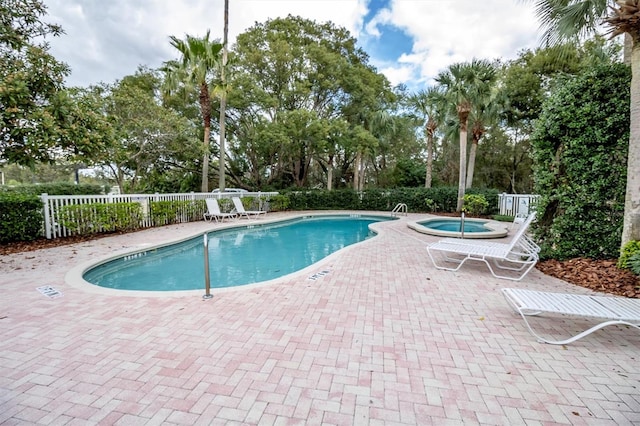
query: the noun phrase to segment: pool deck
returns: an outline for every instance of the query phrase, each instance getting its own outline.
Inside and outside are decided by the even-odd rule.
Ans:
[[[168,226],[61,247],[0,257],[0,424],[209,425],[456,425],[463,424],[516,425],[525,424],[640,425],[640,333],[634,329],[611,326],[567,346],[538,343],[505,301],[499,288],[510,287],[586,294],[590,291],[544,275],[534,269],[520,283],[494,278],[483,263],[469,263],[456,273],[434,269],[427,255],[425,245],[439,238],[409,230],[406,223],[428,217],[411,213],[397,221],[375,224],[379,236],[345,249],[304,270],[266,284],[213,291],[213,299],[203,300],[204,291],[159,297],[108,293],[64,280],[68,272],[91,261],[217,228],[220,224],[202,222]],[[583,319],[540,318],[533,321],[537,329],[555,336],[574,334],[592,323]],[[52,299],[36,289],[49,284],[63,295]],[[270,213],[265,220],[287,217],[286,213]]]

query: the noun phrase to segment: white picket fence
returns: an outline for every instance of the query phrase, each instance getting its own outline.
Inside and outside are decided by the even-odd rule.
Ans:
[[[528,215],[535,205],[540,196],[531,194],[509,194],[503,193],[499,195],[499,211],[501,215],[514,216],[519,215]]]
[[[82,195],[49,195],[45,193],[41,194],[44,212],[44,232],[47,239],[71,236],[75,234],[72,230],[62,224],[63,220],[76,220],[75,224],[80,226],[82,222],[86,222],[87,218],[82,215],[72,216],[61,214],[68,206],[125,203],[139,203],[141,215],[137,228],[145,228],[163,225],[169,223],[183,223],[202,219],[206,206],[203,200],[210,198],[224,199],[235,196],[256,198],[260,209],[268,209],[268,205],[263,205],[265,197],[279,194],[276,192],[249,192],[247,193],[185,193],[163,194],[134,194]],[[163,223],[157,223],[159,219],[154,220],[151,210],[152,202],[164,201],[175,202],[178,206],[171,218]],[[86,210],[83,214],[87,214]]]

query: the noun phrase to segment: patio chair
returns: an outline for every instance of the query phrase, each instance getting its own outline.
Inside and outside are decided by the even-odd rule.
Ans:
[[[640,330],[640,299],[609,296],[598,296],[557,293],[509,288],[503,288],[502,291],[504,296],[513,309],[522,316],[528,329],[539,341],[551,344],[561,345],[571,343],[609,325],[626,325]],[[534,332],[527,319],[528,316],[538,315],[544,313],[556,314],[598,319],[603,321],[590,328],[567,339],[561,340],[552,340],[544,338]]]
[[[266,215],[266,211],[256,210],[245,210],[242,202],[240,198],[236,197],[231,197],[234,204],[235,210],[240,217],[244,217],[248,219],[251,217],[255,217],[256,218],[263,214]]]
[[[428,254],[436,268],[451,271],[457,271],[468,260],[480,261],[485,263],[493,276],[500,278],[519,281],[537,264],[540,249],[525,233],[535,217],[535,213],[531,213],[517,231],[510,243],[496,243],[484,241],[455,239],[444,239],[427,246]],[[447,266],[445,262],[454,263],[454,267]]]
[[[208,221],[215,220],[216,222],[220,221],[224,221],[225,218],[236,218],[238,214],[234,213],[225,213],[221,212],[219,205],[217,200],[212,198],[205,199],[208,211],[203,214],[204,221]]]
[[[505,247],[505,243],[499,243],[490,241],[474,239],[452,238],[445,238],[438,241],[441,242],[463,244],[468,244],[479,245],[497,248]],[[526,233],[526,228],[522,234],[516,233],[516,237],[520,234],[520,238],[516,243],[516,247],[526,250],[532,250],[539,254],[540,248]],[[535,218],[531,216],[535,213],[532,213],[526,217],[516,216],[516,218],[510,227],[511,230],[514,226],[518,224],[518,228],[523,225],[527,227],[533,220]]]

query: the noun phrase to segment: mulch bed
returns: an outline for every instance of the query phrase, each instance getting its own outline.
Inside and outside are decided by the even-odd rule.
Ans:
[[[564,261],[548,260],[539,262],[536,266],[540,271],[546,274],[563,280],[595,291],[633,298],[640,298],[640,278],[628,270],[622,270],[616,267],[617,260],[613,259],[609,260],[596,260],[581,258],[576,258]]]

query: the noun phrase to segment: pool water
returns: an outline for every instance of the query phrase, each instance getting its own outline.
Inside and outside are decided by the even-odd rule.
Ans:
[[[207,235],[210,281],[211,288],[238,286],[277,278],[302,269],[347,246],[362,241],[375,235],[369,230],[368,225],[388,218],[374,217],[325,216],[321,217],[308,217],[274,224],[250,225],[244,227],[212,232]],[[97,285],[117,289],[157,291],[167,291],[204,289],[204,238],[200,236],[187,241],[122,257],[97,266],[87,271],[83,276],[84,280]]]
[[[460,232],[460,219],[438,219],[436,220],[432,219],[424,222],[418,222],[419,224],[428,228],[444,231]],[[471,220],[466,220],[464,226],[464,232],[474,233],[475,232],[487,232],[492,230],[484,226],[484,222],[475,222]]]

